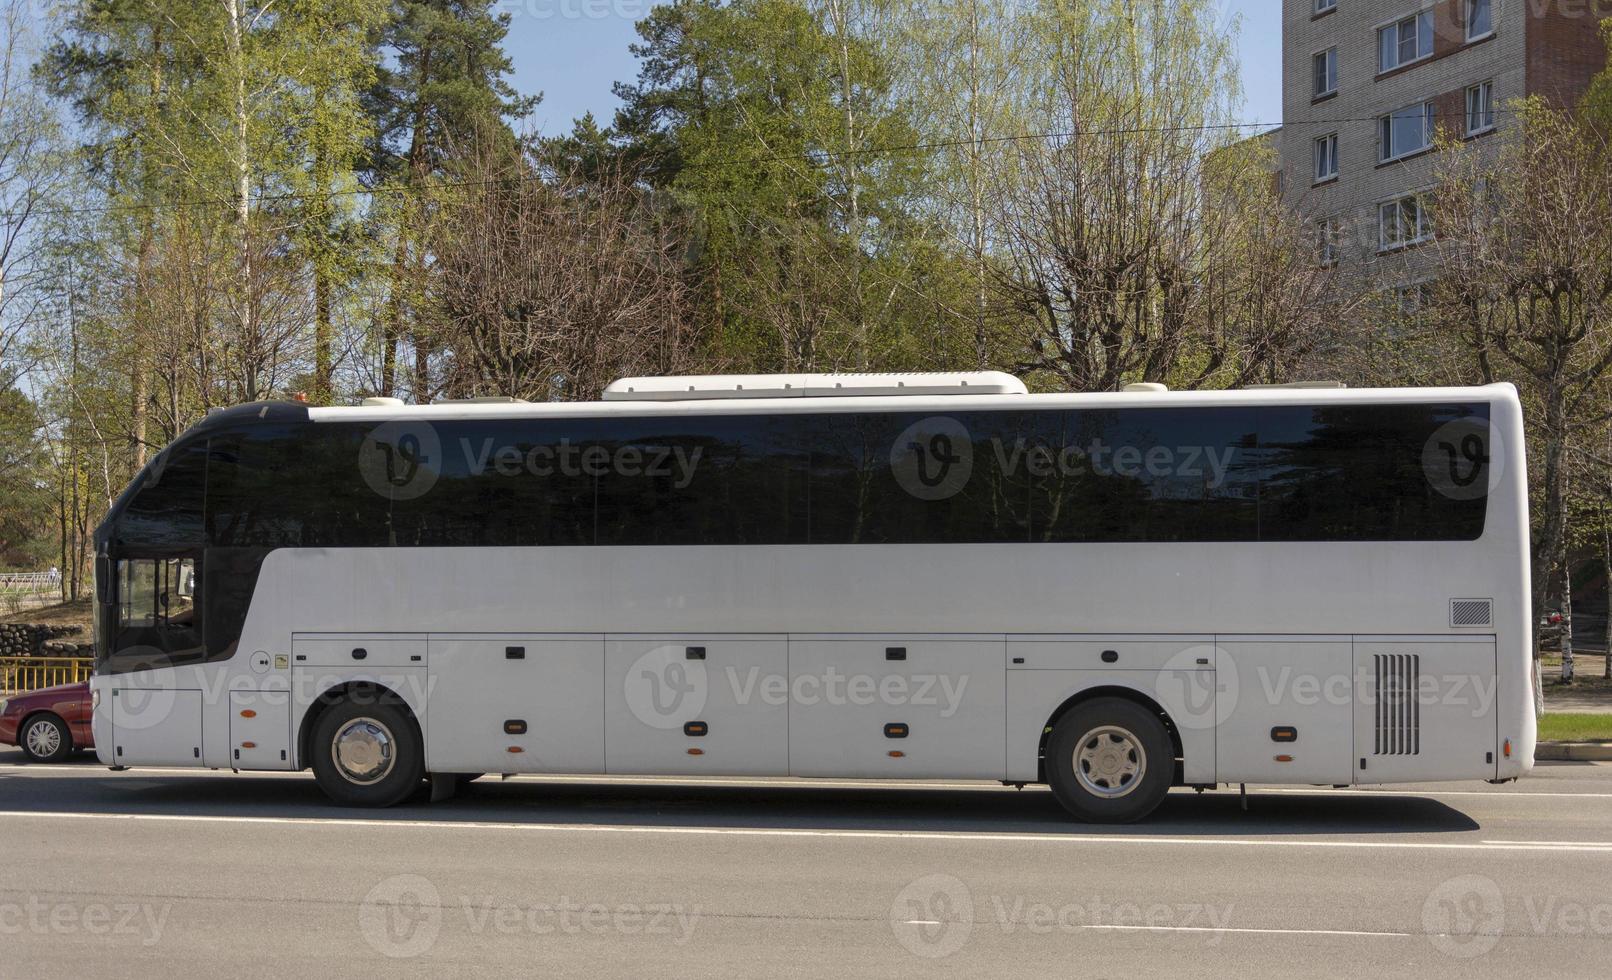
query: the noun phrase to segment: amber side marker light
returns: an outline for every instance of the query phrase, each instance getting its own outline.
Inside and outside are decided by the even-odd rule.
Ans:
[[[1512,754],[1511,743],[1510,739],[1506,739],[1503,744],[1503,753],[1506,758],[1510,758]]]
[[[1274,761],[1285,763],[1293,761],[1293,756],[1284,754],[1274,756]]]
[[[888,753],[889,757],[894,758],[904,758],[904,752],[897,750],[893,750]]]
[[[699,748],[691,748],[687,750],[687,754],[695,756],[702,755],[704,754],[704,750]]]
[[[248,719],[255,718],[257,713],[251,709],[245,709],[240,712],[240,716]]]

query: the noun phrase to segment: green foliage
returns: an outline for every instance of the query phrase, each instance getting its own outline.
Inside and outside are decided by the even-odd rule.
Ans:
[[[49,565],[51,538],[49,520],[49,469],[44,450],[42,425],[35,407],[22,392],[14,388],[0,389],[0,568],[39,570]]]

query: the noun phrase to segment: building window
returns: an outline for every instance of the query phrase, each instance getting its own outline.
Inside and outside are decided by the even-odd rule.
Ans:
[[[1317,14],[1324,13],[1333,9],[1337,6],[1337,0],[1315,0],[1314,7],[1314,12]]]
[[[1432,55],[1433,51],[1433,13],[1429,10],[1406,17],[1392,24],[1379,28],[1379,73],[1388,71]]]
[[[1486,81],[1466,89],[1466,135],[1471,136],[1486,132],[1494,128],[1493,81]]]
[[[1379,246],[1381,251],[1387,251],[1418,243],[1428,238],[1431,232],[1429,220],[1420,197],[1411,195],[1379,205]]]
[[[1333,216],[1322,219],[1317,226],[1318,240],[1317,240],[1319,264],[1323,267],[1331,267],[1338,264],[1342,249],[1343,226],[1341,218]]]
[[[1435,108],[1431,101],[1406,107],[1379,118],[1379,162],[1386,162],[1401,158],[1426,149],[1431,146],[1434,132]]]
[[[1314,140],[1313,178],[1317,183],[1335,178],[1339,173],[1339,135],[1335,133]]]
[[[1313,55],[1313,71],[1312,94],[1315,99],[1334,94],[1338,86],[1338,49],[1334,47]]]
[[[1491,0],[1467,0],[1466,38],[1470,42],[1487,36],[1493,32],[1492,5]]]
[[[1390,291],[1391,302],[1399,314],[1409,316],[1420,312],[1429,305],[1432,298],[1431,284],[1426,282],[1395,285]]]

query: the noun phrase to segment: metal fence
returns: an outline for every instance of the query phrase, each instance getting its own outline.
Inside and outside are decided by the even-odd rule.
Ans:
[[[0,572],[0,592],[35,593],[52,591],[60,586],[60,573],[47,572]]]
[[[81,682],[89,679],[93,666],[93,659],[85,657],[24,657],[0,657],[0,696],[9,696],[58,685]]]
[[[53,571],[40,572],[0,572],[0,614],[16,614],[30,608],[50,605],[57,601],[61,582],[60,574]]]

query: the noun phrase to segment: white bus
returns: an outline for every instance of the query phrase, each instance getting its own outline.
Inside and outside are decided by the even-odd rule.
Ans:
[[[1147,385],[1104,394],[1031,395],[1009,374],[700,377],[617,381],[598,403],[525,404],[506,399],[413,406],[378,398],[350,408],[260,403],[211,414],[158,455],[117,502],[98,531],[95,742],[106,765],[312,771],[335,803],[384,806],[485,773],[741,775],[893,779],[956,778],[1046,784],[1077,818],[1123,822],[1148,815],[1172,787],[1514,779],[1530,769],[1534,745],[1523,421],[1512,386],[1385,391],[1300,387],[1181,393]]]

